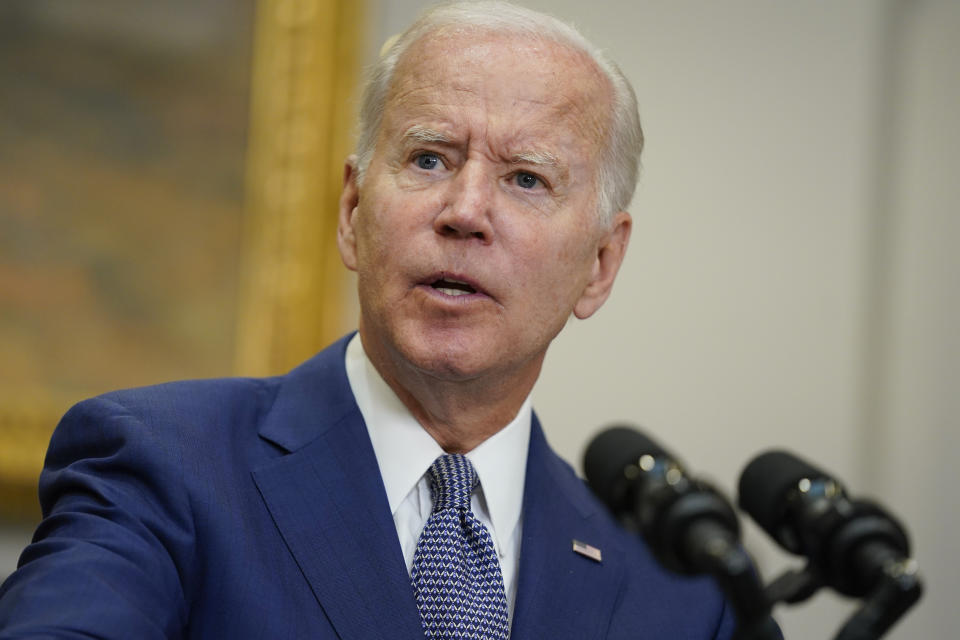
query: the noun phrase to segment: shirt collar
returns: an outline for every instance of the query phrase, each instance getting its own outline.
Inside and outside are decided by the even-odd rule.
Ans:
[[[391,513],[395,514],[400,504],[437,457],[445,453],[416,420],[372,365],[364,352],[360,338],[356,333],[348,345],[345,358],[347,377],[368,430],[386,491]],[[498,548],[511,536],[520,519],[532,414],[529,396],[515,418],[507,425],[467,454],[478,475]]]
[[[498,549],[502,550],[518,524],[521,515],[532,414],[530,399],[528,396],[515,418],[510,423],[467,454],[479,476]]]

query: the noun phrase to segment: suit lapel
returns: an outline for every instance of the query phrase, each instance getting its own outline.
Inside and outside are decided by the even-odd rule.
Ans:
[[[348,640],[408,638],[422,637],[422,628],[379,471],[363,420],[350,392],[343,367],[344,341],[326,350],[287,377],[261,430],[262,437],[291,451],[253,472],[254,480],[284,540],[323,609],[341,638]]]
[[[536,417],[532,428],[524,491],[522,539],[517,598],[511,636],[515,638],[554,638],[565,637],[583,639],[604,638],[625,576],[621,551],[597,523],[598,514],[593,504],[585,498],[585,488],[564,463],[549,449]],[[597,548],[603,553],[601,563],[573,551],[574,539]]]

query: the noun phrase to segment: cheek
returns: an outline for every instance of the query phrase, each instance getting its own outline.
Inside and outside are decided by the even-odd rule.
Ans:
[[[393,227],[396,223],[396,216],[391,215],[392,208],[390,202],[379,199],[373,199],[363,204],[358,214],[357,226],[358,250],[359,259],[369,265],[375,267],[378,262],[386,258],[390,247],[390,238],[396,237],[396,231]]]
[[[562,230],[550,223],[523,230],[516,228],[507,230],[502,236],[514,240],[505,247],[505,252],[512,257],[514,275],[523,281],[536,286],[540,290],[557,294],[584,279],[584,273],[589,273],[591,252],[589,236],[582,231]]]
[[[364,280],[367,291],[378,297],[390,298],[396,291],[396,282],[409,271],[412,256],[419,254],[415,245],[419,243],[411,214],[413,210],[401,197],[382,194],[374,194],[364,201],[357,215],[356,233],[357,237],[358,275]]]
[[[570,240],[554,247],[552,255],[545,258],[546,263],[550,265],[547,276],[552,279],[552,287],[554,298],[557,304],[566,307],[563,312],[570,312],[574,303],[579,299],[592,275],[593,269],[593,254],[589,238],[583,234],[578,234]]]

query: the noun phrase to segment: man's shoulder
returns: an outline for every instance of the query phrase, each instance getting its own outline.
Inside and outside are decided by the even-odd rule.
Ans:
[[[324,403],[349,401],[342,361],[343,341],[338,341],[286,374],[266,377],[228,377],[174,381],[111,391],[79,402],[66,412],[55,433],[54,442],[69,439],[115,434],[127,440],[129,436],[155,438],[161,441],[175,440],[215,442],[223,436],[244,440],[244,434],[254,437],[275,412],[277,420],[289,422],[291,410],[298,414],[322,410]]]
[[[70,408],[63,417],[56,431],[75,430],[88,431],[93,427],[98,431],[112,431],[111,427],[122,426],[127,432],[132,428],[139,433],[160,433],[215,431],[222,426],[258,422],[258,417],[269,411],[281,383],[282,377],[250,378],[232,377],[175,381],[152,385],[116,390],[83,400]]]
[[[282,381],[282,376],[268,377],[230,377],[173,381],[152,385],[116,390],[82,401],[73,410],[97,407],[104,411],[127,412],[145,420],[158,419],[167,416],[183,419],[204,419],[214,415],[221,416],[248,408],[268,404],[275,395]]]
[[[205,424],[256,420],[258,416],[268,412],[282,393],[306,396],[308,388],[317,391],[326,384],[343,385],[343,360],[344,338],[320,352],[286,374],[262,377],[226,377],[172,381],[111,391],[80,402],[67,412],[66,419],[75,413],[89,413],[130,416],[149,424],[156,424],[174,421],[181,423],[199,422]]]

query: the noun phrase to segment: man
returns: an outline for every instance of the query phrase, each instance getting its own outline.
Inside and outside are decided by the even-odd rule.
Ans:
[[[633,191],[642,141],[633,93],[620,74],[572,29],[546,17],[502,2],[439,6],[412,26],[381,59],[365,92],[358,154],[347,161],[337,240],[345,265],[359,274],[360,330],[280,378],[189,382],[110,394],[80,404],[66,415],[53,438],[40,488],[46,518],[0,596],[0,637],[373,638],[727,638],[732,630],[732,615],[711,585],[665,575],[638,540],[619,530],[577,477],[548,447],[528,401],[549,344],[571,315],[587,319],[606,301],[627,247],[632,220],[625,210]]]

